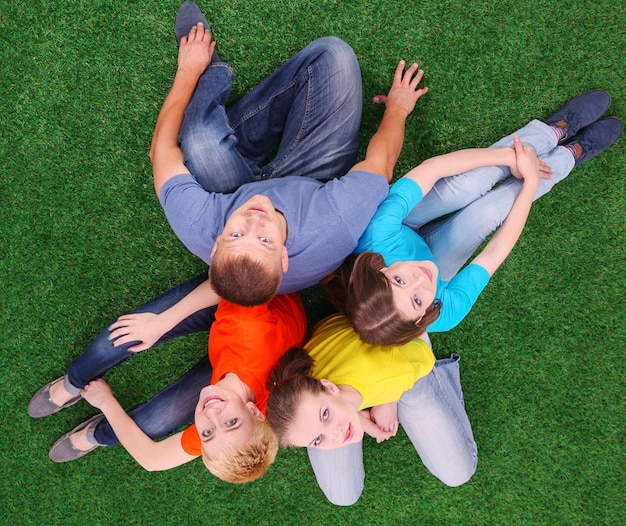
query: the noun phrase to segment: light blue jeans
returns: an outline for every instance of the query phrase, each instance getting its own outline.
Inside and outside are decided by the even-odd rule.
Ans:
[[[460,380],[459,355],[453,354],[450,358],[436,361],[433,370],[415,384],[413,388],[403,394],[398,405],[398,416],[401,424],[424,464],[432,474],[449,486],[458,486],[468,481],[475,471],[477,464],[477,448],[465,408]],[[308,448],[309,458],[319,486],[332,503],[345,506],[354,504],[359,498],[363,490],[365,476],[363,461],[362,442],[329,451]],[[400,466],[386,466],[389,470],[400,469]]]
[[[500,226],[508,214],[522,186],[522,182],[512,177],[508,167],[484,167],[440,180],[405,219],[404,223],[420,233],[431,248],[439,267],[443,281],[451,279],[467,261],[489,234]],[[399,404],[399,418],[402,425],[426,467],[438,478],[449,486],[458,486],[470,479],[476,468],[477,450],[464,406],[459,371],[458,354],[449,359],[437,361],[434,370],[401,397]],[[365,474],[363,465],[362,444],[356,444],[331,451],[308,449],[310,461],[321,489],[330,501],[339,505],[350,505],[356,502],[363,491]],[[542,179],[535,198],[539,198],[570,173],[574,165],[574,158],[566,148],[557,145],[556,135],[545,123],[536,120],[491,146],[497,148],[512,146],[514,135],[519,136],[522,143],[532,147],[537,154],[552,170],[552,179]],[[453,214],[443,220],[433,221],[448,214]]]
[[[522,181],[510,176],[509,167],[494,166],[476,169],[440,180],[416,207],[405,217],[404,223],[419,233],[430,247],[440,270],[442,280],[447,281],[454,277],[485,239],[500,226],[507,216],[522,186]],[[549,126],[539,120],[534,120],[521,129],[495,143],[492,148],[512,147],[514,135],[518,135],[522,143],[532,147],[536,153],[552,170],[552,179],[541,179],[535,200],[544,195],[569,174],[574,166],[574,156],[565,148],[557,145],[556,136]],[[451,216],[441,221],[432,222],[452,212]]]

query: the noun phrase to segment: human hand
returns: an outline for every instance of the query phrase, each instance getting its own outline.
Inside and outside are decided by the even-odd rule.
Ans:
[[[216,44],[212,37],[211,31],[200,22],[196,26],[192,27],[188,35],[181,39],[178,56],[178,70],[188,72],[197,77],[201,75],[210,64]]]
[[[514,136],[514,141],[513,148],[515,155],[515,167],[511,169],[512,174],[519,179],[523,179],[525,183],[532,184],[538,186],[542,171],[541,172],[539,161],[533,149],[528,146],[522,144],[518,136]],[[551,171],[550,174],[546,178],[551,177]]]
[[[375,406],[370,409],[370,419],[383,431],[391,433],[393,437],[397,433],[399,421],[397,415],[397,402],[382,404],[384,405]]]
[[[116,347],[130,342],[137,341],[141,343],[128,348],[129,352],[139,352],[147,349],[153,346],[163,334],[162,326],[160,322],[160,315],[148,312],[142,313],[129,314],[121,316],[109,327],[109,340],[113,340],[113,346]]]
[[[81,392],[81,396],[91,405],[96,408],[102,409],[102,405],[115,398],[108,384],[102,379],[92,380],[89,384],[87,384]]]
[[[359,414],[362,421],[364,431],[372,437],[376,439],[377,443],[379,443],[390,438],[396,434],[397,429],[396,427],[396,431],[386,431],[380,428],[375,422],[371,420],[371,410],[363,410],[359,412]]]
[[[552,171],[550,167],[541,159],[537,158],[539,173],[539,177],[545,179],[552,179]],[[520,179],[524,178],[522,174],[519,170],[517,166],[517,156],[515,150],[515,145],[510,148],[513,150],[514,158],[514,162],[511,164],[510,169],[511,173],[515,178]],[[525,149],[530,147],[524,146]]]
[[[387,109],[397,109],[403,112],[407,115],[413,110],[418,99],[423,95],[428,92],[428,87],[418,89],[417,87],[424,75],[424,71],[418,68],[418,64],[413,62],[405,72],[405,61],[401,60],[396,68],[392,85],[387,95],[378,95],[373,98],[375,103],[385,104]]]

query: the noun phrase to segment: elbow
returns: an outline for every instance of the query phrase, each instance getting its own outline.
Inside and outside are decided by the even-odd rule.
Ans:
[[[151,472],[163,471],[164,470],[162,467],[150,462],[140,462],[140,464],[146,471]]]
[[[149,157],[152,164],[154,165],[155,159],[156,148],[155,145],[155,141],[153,140],[150,147],[149,153]]]

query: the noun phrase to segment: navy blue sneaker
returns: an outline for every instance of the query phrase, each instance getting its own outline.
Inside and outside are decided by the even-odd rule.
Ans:
[[[597,89],[582,94],[570,100],[555,113],[543,122],[549,125],[560,127],[564,131],[565,135],[559,140],[559,144],[566,142],[579,132],[578,131],[596,121],[606,112],[609,107],[611,102],[611,98],[608,92],[601,89]]]
[[[194,27],[198,22],[202,22],[205,28],[210,29],[210,27],[203,15],[199,7],[192,1],[186,1],[179,8],[175,22],[175,26],[174,28],[176,37],[179,45],[182,38],[188,35],[192,27]],[[218,51],[214,51],[211,61],[212,63],[221,61],[217,52]]]
[[[616,117],[607,117],[594,122],[590,125],[584,128],[576,135],[563,145],[571,150],[574,156],[575,167],[608,149],[620,136],[623,130],[623,123]]]

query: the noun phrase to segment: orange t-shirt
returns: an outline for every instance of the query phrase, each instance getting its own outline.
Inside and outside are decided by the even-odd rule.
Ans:
[[[275,296],[268,304],[252,307],[245,307],[221,300],[215,314],[215,320],[211,328],[208,341],[210,359],[213,369],[211,383],[215,384],[228,372],[234,373],[252,389],[256,399],[255,403],[264,414],[269,396],[265,386],[269,373],[280,357],[288,350],[294,347],[303,346],[306,340],[307,324],[305,313],[298,294]],[[201,442],[195,424],[184,430],[181,440],[182,447],[187,453],[197,456],[201,455]]]

